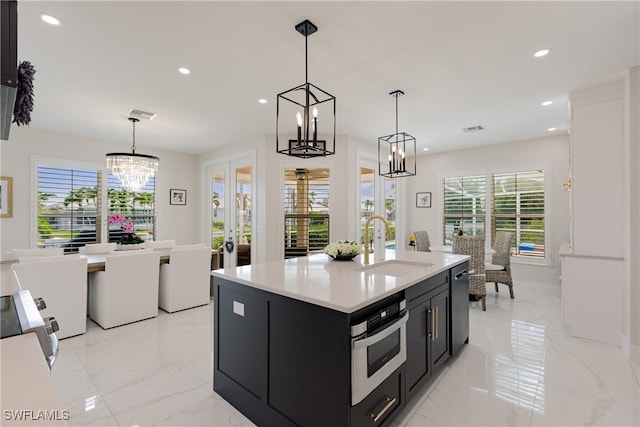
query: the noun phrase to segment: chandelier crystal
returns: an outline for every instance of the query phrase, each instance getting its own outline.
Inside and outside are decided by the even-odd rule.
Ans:
[[[120,180],[124,188],[133,192],[138,192],[155,174],[158,170],[159,158],[151,155],[139,154],[135,153],[135,123],[140,120],[129,116],[129,120],[133,123],[133,138],[132,153],[106,153],[107,168]]]

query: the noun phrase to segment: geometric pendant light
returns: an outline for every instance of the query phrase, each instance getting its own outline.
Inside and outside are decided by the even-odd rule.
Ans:
[[[294,28],[305,37],[305,83],[277,95],[276,130],[276,152],[293,157],[307,158],[331,155],[335,154],[335,138],[336,128],[335,124],[336,112],[335,97],[308,81],[308,65],[307,42],[308,36],[316,32],[318,28],[307,19]],[[319,139],[323,136],[329,136],[325,139]]]
[[[132,122],[133,128],[133,138],[132,153],[121,153],[115,152],[106,154],[107,167],[121,182],[123,187],[133,192],[138,192],[158,170],[159,158],[154,156],[136,153],[135,140],[135,124],[140,120],[129,116],[128,120]]]
[[[405,94],[400,90],[396,90],[390,93],[396,100],[396,126],[395,133],[390,135],[384,136],[378,138],[378,153],[379,175],[391,178],[403,177],[416,175],[416,139],[407,133],[403,132],[398,132],[398,97]]]

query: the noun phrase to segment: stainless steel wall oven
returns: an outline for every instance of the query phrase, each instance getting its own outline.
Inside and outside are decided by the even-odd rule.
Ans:
[[[409,314],[406,308],[406,299],[392,302],[368,314],[365,319],[351,325],[351,377],[352,390],[351,402],[354,406],[359,403],[398,368],[406,361],[406,324]]]

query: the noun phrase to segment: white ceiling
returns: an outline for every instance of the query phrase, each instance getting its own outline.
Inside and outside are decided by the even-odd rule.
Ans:
[[[131,144],[131,126],[125,117],[130,108],[158,113],[157,119],[137,125],[136,145],[196,154],[212,151],[222,145],[258,140],[275,131],[276,95],[304,82],[304,38],[293,27],[307,18],[320,28],[309,39],[309,81],[336,96],[338,133],[376,144],[377,137],[395,132],[395,101],[388,93],[399,88],[407,94],[399,99],[399,130],[412,134],[418,140],[418,151],[429,146],[430,153],[567,133],[568,94],[572,91],[621,78],[625,69],[640,64],[639,2],[561,2],[357,1],[353,2],[207,1],[19,1],[19,61],[29,60],[35,68],[35,106],[30,126],[126,144]],[[57,28],[40,21],[40,13],[52,14],[63,22]],[[536,60],[532,55],[539,48],[552,48],[550,55]],[[478,125],[485,127],[483,132],[465,134],[461,128]],[[183,65],[193,72],[185,77],[176,70]],[[553,100],[552,106],[541,107],[544,100]],[[267,105],[258,104],[259,97],[268,99]]]

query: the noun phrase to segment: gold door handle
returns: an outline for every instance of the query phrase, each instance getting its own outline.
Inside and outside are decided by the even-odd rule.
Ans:
[[[435,309],[430,309],[429,311],[431,314],[431,333],[428,335],[432,337],[432,341],[436,341],[434,340],[437,339],[437,308],[433,308]]]
[[[432,309],[428,309],[427,312],[430,315],[431,319],[431,327],[429,330],[429,319],[427,319],[426,323],[426,327],[429,332],[428,331],[427,336],[432,338],[433,341],[433,311]]]
[[[395,398],[392,399],[388,397],[385,398],[387,402],[386,404],[381,410],[378,414],[374,415],[373,413],[369,413],[369,414],[373,419],[374,423],[378,421],[395,403],[397,399]]]
[[[435,327],[434,332],[434,336],[435,336],[434,340],[439,338],[438,337],[439,326],[438,321],[439,323],[438,308],[438,307],[435,307],[434,310]]]

